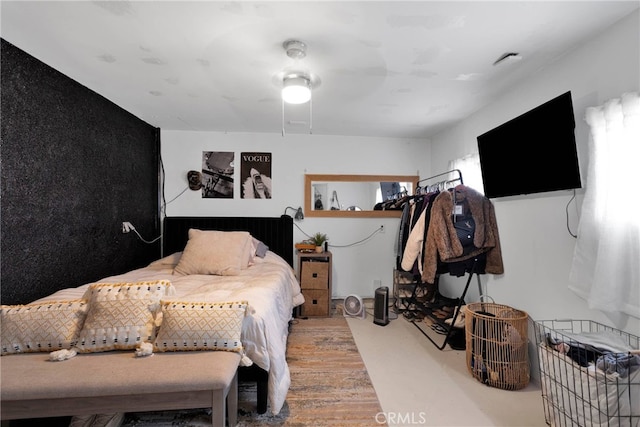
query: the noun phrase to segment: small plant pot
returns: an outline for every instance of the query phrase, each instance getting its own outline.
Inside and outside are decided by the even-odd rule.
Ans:
[[[315,250],[317,253],[322,253],[324,250],[323,246],[317,246],[316,245]]]

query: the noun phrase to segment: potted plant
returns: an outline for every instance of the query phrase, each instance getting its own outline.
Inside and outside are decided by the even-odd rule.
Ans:
[[[323,233],[317,232],[309,239],[310,243],[315,244],[316,248],[316,252],[320,252],[319,253],[324,251],[324,245],[327,240],[328,242],[328,238],[327,235]]]

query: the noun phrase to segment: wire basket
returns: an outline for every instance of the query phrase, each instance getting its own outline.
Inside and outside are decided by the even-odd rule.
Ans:
[[[535,331],[541,380],[542,397],[544,406],[545,420],[551,426],[613,426],[640,427],[640,369],[637,365],[629,363],[635,355],[626,352],[616,353],[614,360],[601,355],[598,348],[585,343],[596,339],[598,343],[612,343],[623,348],[640,349],[640,337],[594,321],[588,320],[563,319],[535,321]]]
[[[526,387],[530,380],[530,368],[528,354],[528,313],[505,305],[487,302],[467,303],[465,318],[467,368],[474,378],[490,386],[508,390],[517,390]]]

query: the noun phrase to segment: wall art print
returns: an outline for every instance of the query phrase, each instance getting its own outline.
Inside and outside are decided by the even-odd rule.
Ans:
[[[204,151],[202,158],[202,198],[234,198],[234,166],[235,152],[222,152]]]
[[[270,199],[272,196],[272,181],[271,177],[272,171],[272,153],[265,153],[250,152],[246,153],[241,153],[241,164],[242,198],[247,199]]]

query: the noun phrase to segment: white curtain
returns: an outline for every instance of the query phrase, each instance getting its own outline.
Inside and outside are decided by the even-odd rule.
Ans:
[[[482,194],[484,194],[482,177],[480,165],[479,154],[469,154],[461,158],[449,161],[449,170],[459,169],[462,174],[464,184],[467,186],[472,188]],[[449,179],[457,178],[457,175],[453,174]]]
[[[640,319],[640,100],[639,93],[624,93],[620,99],[613,99],[600,106],[587,109],[585,118],[590,128],[589,149],[589,164],[587,173],[586,188],[578,230],[578,236],[572,265],[570,289],[588,301],[590,308],[612,313],[622,312]]]

